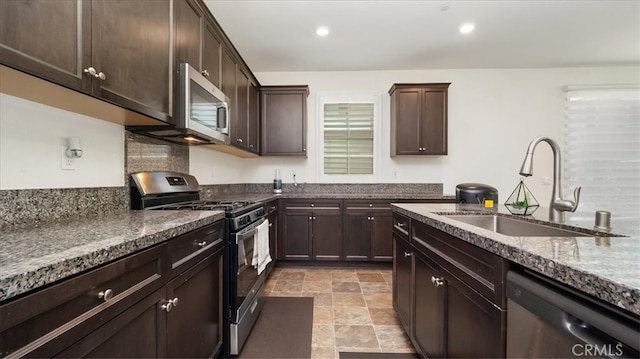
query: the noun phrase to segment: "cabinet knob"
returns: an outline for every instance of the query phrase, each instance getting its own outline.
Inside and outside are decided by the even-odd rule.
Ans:
[[[408,252],[404,252],[404,257],[407,258],[412,256],[412,253]]]
[[[106,80],[106,76],[103,72],[99,72],[95,77],[103,81]]]
[[[201,73],[203,76],[207,77],[211,76],[210,75],[207,70],[202,70]]]
[[[175,307],[178,305],[178,299],[176,296],[176,298],[168,300],[167,303],[162,305],[161,308],[168,313]]]
[[[103,299],[105,303],[113,297],[113,293],[112,289],[107,289],[104,291],[102,291],[98,293],[98,298]]]
[[[237,141],[235,142],[239,143],[243,143],[243,140],[240,138],[239,138],[235,140]]]
[[[252,144],[249,145],[250,148],[254,148],[254,145]]]
[[[373,217],[372,215],[370,218],[371,221],[374,221],[375,219],[374,215]]]
[[[371,209],[373,206],[373,204],[370,203],[369,206]]]
[[[202,248],[206,246],[207,242],[205,241],[201,241],[203,242],[198,242],[197,245]]]
[[[310,215],[309,220],[312,220],[312,217]]]
[[[269,223],[269,227],[272,227],[273,223]]]
[[[87,68],[82,71],[85,73],[87,73],[92,76],[97,77],[97,73],[95,69],[96,68],[90,67]]]
[[[442,278],[437,278],[433,276],[431,278],[431,282],[437,287],[444,285],[444,279]]]
[[[399,227],[405,227],[406,225],[406,223],[402,222],[398,222],[397,225]]]
[[[306,152],[306,148],[304,148],[303,147],[302,152]]]

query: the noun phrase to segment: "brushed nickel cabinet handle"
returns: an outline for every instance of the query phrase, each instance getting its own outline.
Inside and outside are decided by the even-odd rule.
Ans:
[[[408,252],[404,252],[404,257],[407,258],[412,256],[412,253]]]
[[[201,241],[203,242],[198,242],[197,245],[202,248],[206,246],[207,242],[205,241]]]

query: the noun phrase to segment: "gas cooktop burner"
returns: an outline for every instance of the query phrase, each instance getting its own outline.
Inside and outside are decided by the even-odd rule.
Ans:
[[[170,210],[223,210],[227,212],[231,212],[243,209],[244,208],[256,204],[256,202],[248,201],[213,201],[199,200],[197,201],[192,201],[169,204],[153,207],[153,209]]]

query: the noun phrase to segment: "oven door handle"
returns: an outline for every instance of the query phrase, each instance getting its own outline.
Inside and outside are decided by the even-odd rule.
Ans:
[[[235,234],[235,243],[237,244],[245,240],[249,237],[253,237],[256,231],[258,226],[262,224],[266,219],[264,217],[244,228],[240,231]]]

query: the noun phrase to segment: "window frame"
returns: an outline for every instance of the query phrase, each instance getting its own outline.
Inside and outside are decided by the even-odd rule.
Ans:
[[[317,171],[320,183],[377,183],[380,176],[381,123],[381,104],[380,95],[376,93],[319,93],[317,97],[317,104],[316,108],[317,114],[317,123],[316,127],[317,133],[318,152]],[[335,103],[373,103],[373,174],[324,174],[324,104],[334,104]]]

